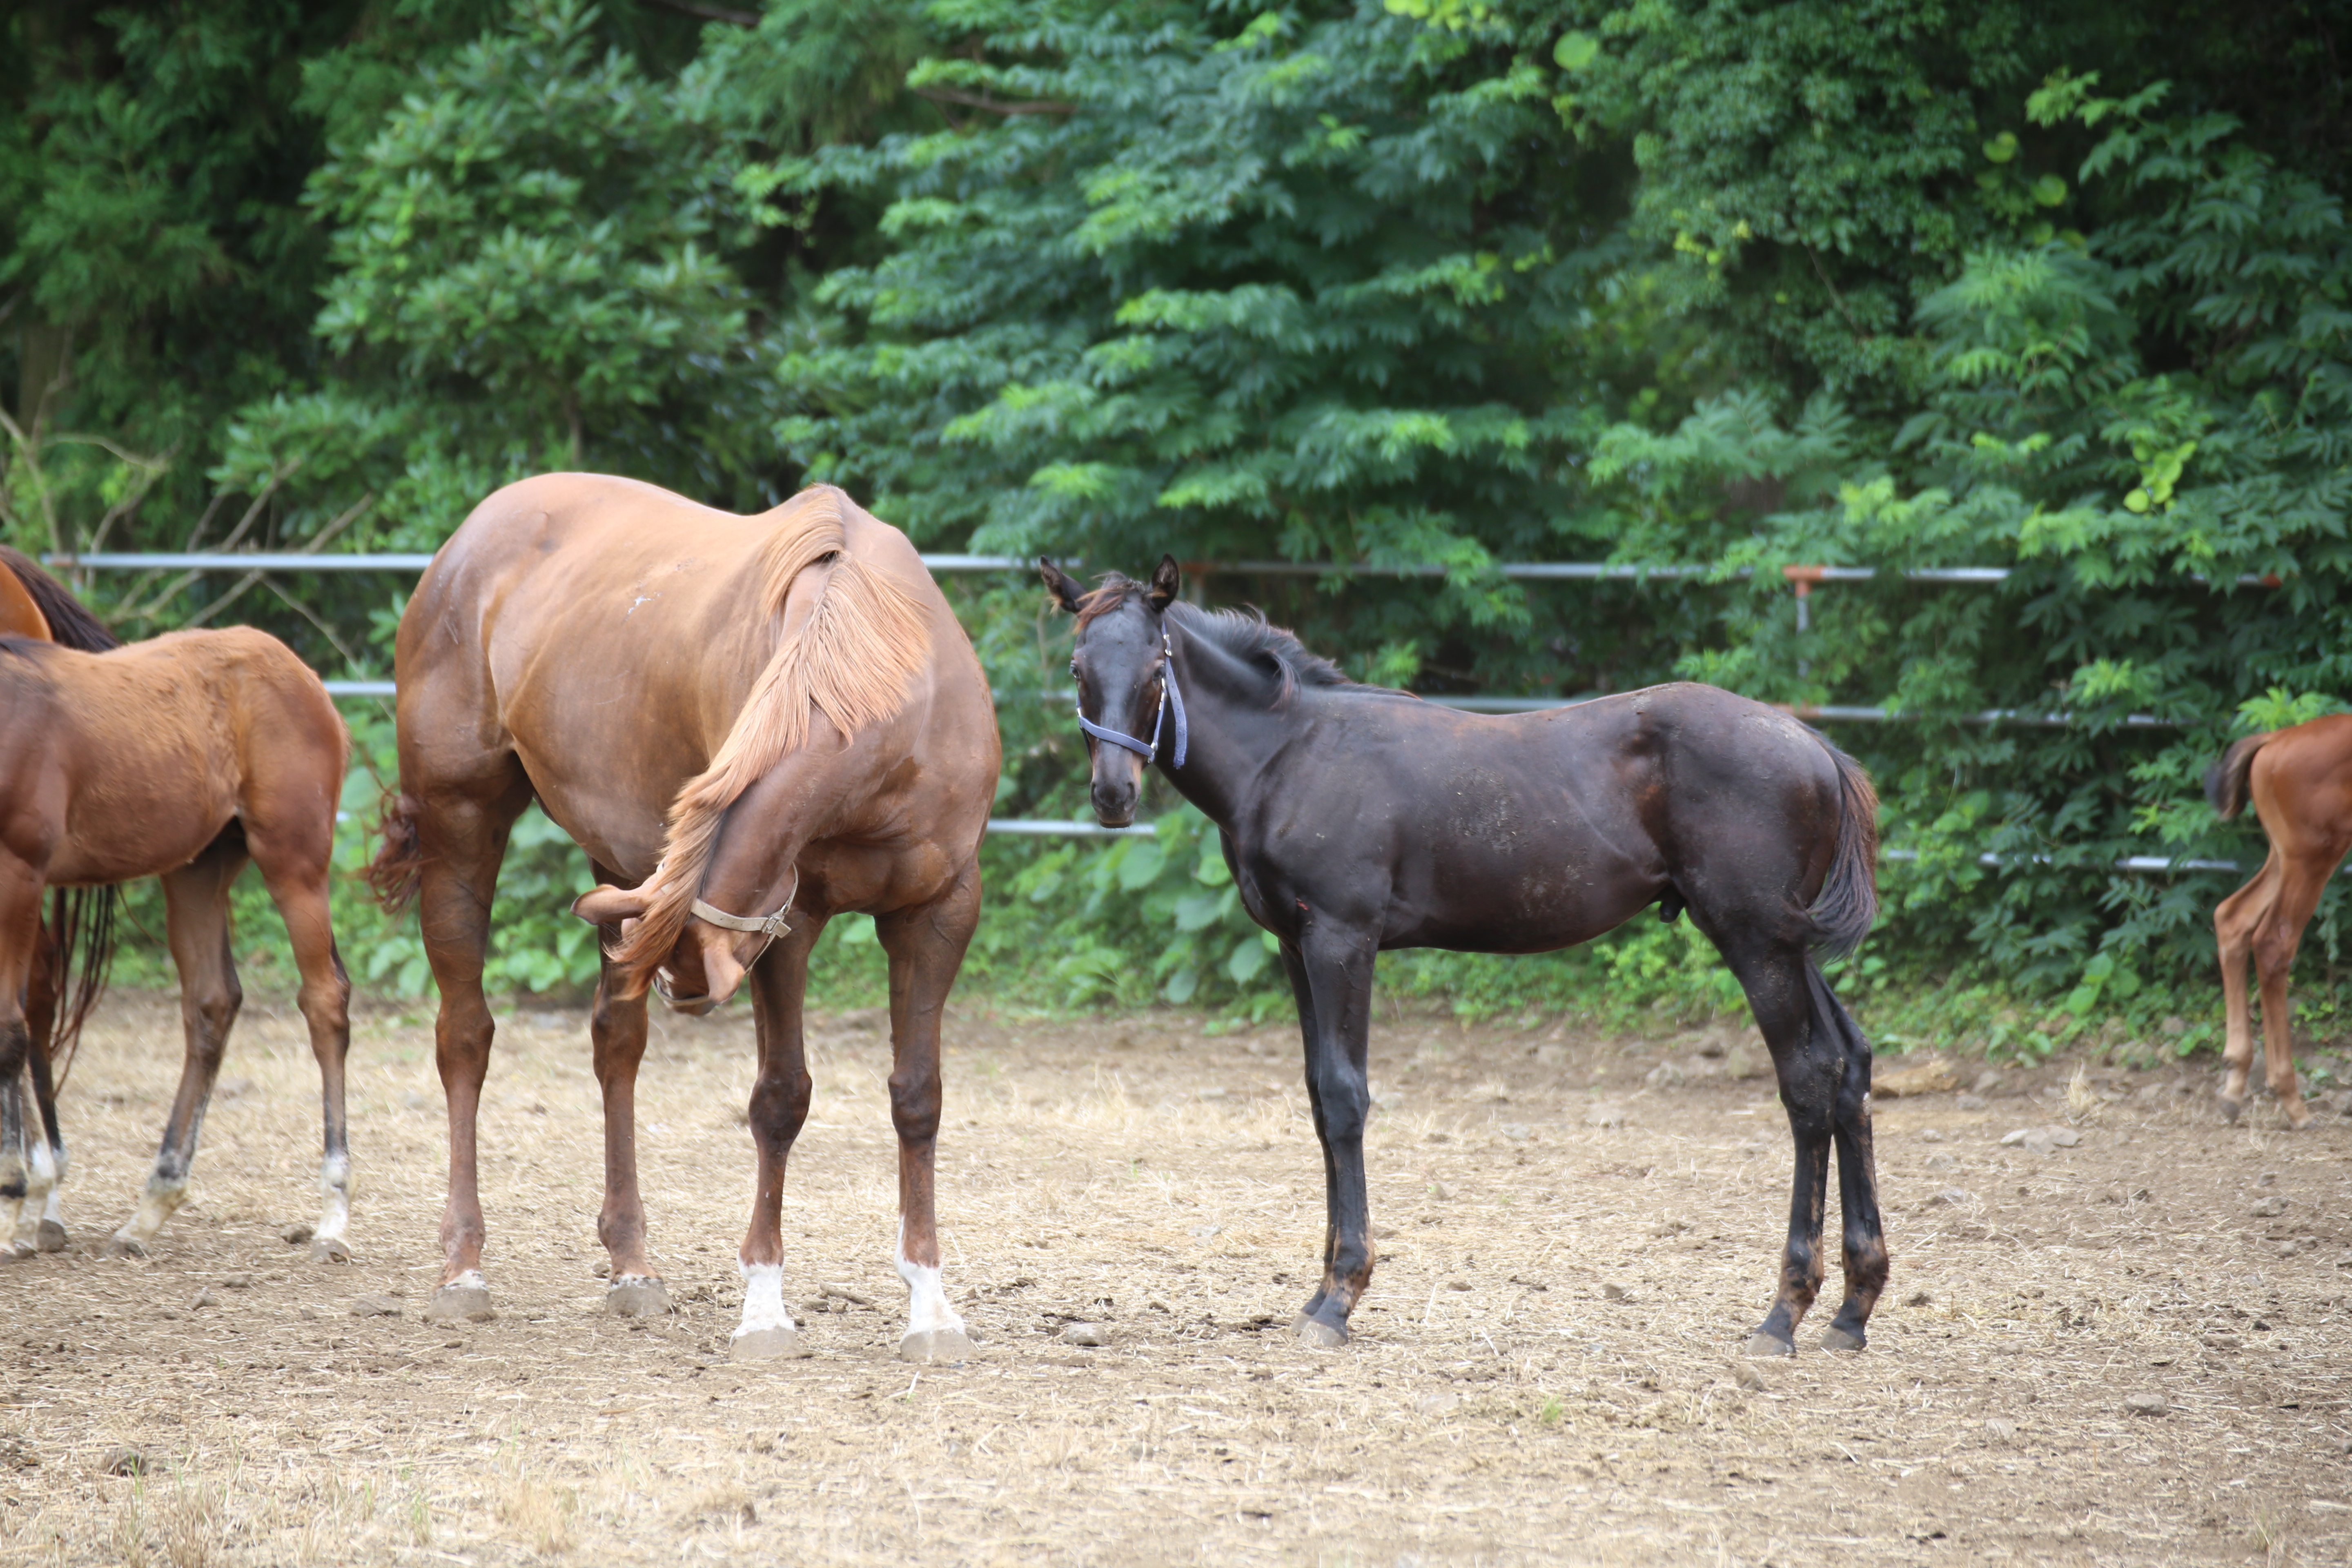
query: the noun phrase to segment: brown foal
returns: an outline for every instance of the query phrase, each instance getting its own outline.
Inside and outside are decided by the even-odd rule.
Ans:
[[[185,632],[94,654],[26,637],[0,637],[0,1084],[15,1085],[31,1067],[37,1097],[47,1102],[47,1042],[36,1057],[35,1026],[46,1037],[60,984],[34,982],[47,967],[40,912],[45,888],[93,888],[152,875],[163,882],[168,943],[181,978],[186,1056],[181,1082],[141,1205],[110,1242],[113,1251],[142,1254],[184,1198],[205,1107],[241,998],[230,950],[228,889],[249,858],[257,865],[286,923],[302,980],[299,1000],[323,1077],[325,1208],[311,1249],[319,1259],[347,1258],[349,1159],[342,1101],[349,986],[334,946],[327,900],[334,819],[349,746],[344,727],[320,679],[280,642],[253,628]],[[26,1151],[15,1144],[0,1150],[0,1197],[21,1201],[27,1194]]]
[[[2300,1092],[2293,1055],[2288,977],[2300,941],[2327,881],[2352,845],[2352,715],[2335,715],[2234,742],[2205,776],[2207,798],[2223,820],[2235,818],[2251,798],[2269,841],[2269,854],[2256,876],[2216,908],[2215,923],[2226,1004],[2225,1077],[2219,1097],[2225,1115],[2235,1121],[2246,1096],[2254,1047],[2245,966],[2252,956],[2261,991],[2267,1081],[2292,1129],[2301,1130],[2312,1118]]]
[[[609,1307],[626,1316],[667,1310],[667,1294],[648,1257],[634,1142],[634,1084],[646,1044],[648,985],[680,1011],[707,1012],[749,975],[760,1060],[748,1113],[759,1161],[753,1210],[740,1256],[747,1292],[731,1351],[739,1358],[796,1352],[797,1329],[783,1305],[780,1210],[786,1160],[810,1105],[801,1012],[811,949],[832,915],[870,912],[889,961],[894,1068],[888,1087],[900,1147],[898,1268],[911,1292],[903,1353],[913,1359],[960,1356],[970,1345],[940,1285],[933,1192],[941,1011],[979,915],[978,849],[999,770],[999,746],[988,686],[968,640],[905,536],[822,485],[754,518],[719,512],[631,479],[558,473],[509,485],[480,504],[436,557],[402,618],[396,650],[401,794],[388,803],[376,886],[394,903],[414,891],[440,998],[436,1048],[451,1127],[442,1275],[429,1315],[478,1320],[490,1314],[477,1176],[477,1121],[494,1029],[481,982],[493,893],[511,825],[533,799],[585,849],[601,881],[574,909],[604,930],[604,957],[591,1022],[594,1068],[604,1092],[605,1191],[597,1229],[610,1255]]]

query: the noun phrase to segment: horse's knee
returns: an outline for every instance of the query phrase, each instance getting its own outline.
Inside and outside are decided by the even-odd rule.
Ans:
[[[943,1095],[939,1073],[935,1070],[916,1075],[893,1074],[888,1084],[893,1121],[902,1142],[916,1142],[935,1141],[941,1115]]]
[[[194,988],[184,996],[184,1014],[192,1027],[197,1049],[214,1059],[219,1056],[242,1005],[243,991],[233,974],[224,976],[221,983]]]
[[[796,1139],[805,1121],[811,1104],[813,1083],[809,1075],[803,1072],[785,1077],[761,1079],[754,1084],[748,1109],[749,1121],[756,1135],[765,1142],[787,1146]]]

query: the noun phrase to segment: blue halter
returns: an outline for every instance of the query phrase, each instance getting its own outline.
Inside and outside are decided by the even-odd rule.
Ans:
[[[1184,766],[1188,744],[1188,725],[1172,664],[1172,650],[1163,626],[1162,644],[1161,692],[1150,739],[1148,743],[1088,720],[1079,705],[1076,710],[1078,724],[1085,733],[1139,754],[1149,763],[1156,760],[1163,722],[1171,705],[1175,714],[1175,733],[1172,766]]]

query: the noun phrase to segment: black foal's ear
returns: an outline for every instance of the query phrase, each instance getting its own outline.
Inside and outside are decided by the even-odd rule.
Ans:
[[[1050,559],[1041,556],[1038,562],[1042,577],[1061,609],[1076,614],[1080,608],[1079,602],[1085,593],[1083,586],[1055,565]]]
[[[1154,612],[1164,612],[1170,604],[1177,598],[1181,585],[1180,566],[1172,555],[1164,554],[1150,579],[1148,596]]]

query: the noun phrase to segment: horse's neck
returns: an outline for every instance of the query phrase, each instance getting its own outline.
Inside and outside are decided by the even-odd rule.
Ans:
[[[1172,765],[1172,739],[1163,739],[1160,768],[1181,795],[1229,833],[1254,780],[1281,745],[1286,734],[1284,716],[1268,709],[1265,676],[1205,637],[1189,635],[1178,626],[1178,688],[1186,710],[1189,754],[1182,768]]]

